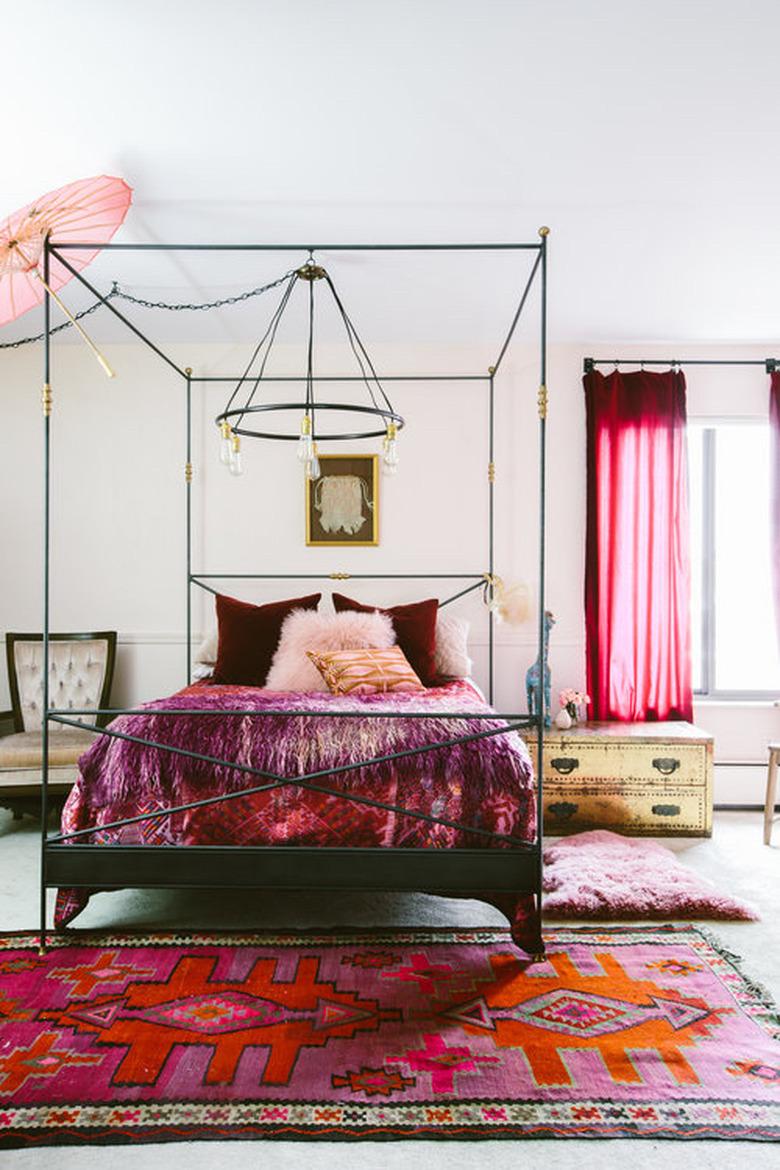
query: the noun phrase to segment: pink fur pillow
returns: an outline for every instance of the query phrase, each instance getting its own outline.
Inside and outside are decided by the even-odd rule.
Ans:
[[[265,684],[266,689],[288,692],[311,692],[327,690],[321,674],[307,655],[308,651],[320,652],[336,650],[387,649],[395,643],[395,635],[391,618],[380,612],[365,613],[350,611],[334,614],[323,614],[316,611],[296,610],[287,617],[283,624],[279,642]]]

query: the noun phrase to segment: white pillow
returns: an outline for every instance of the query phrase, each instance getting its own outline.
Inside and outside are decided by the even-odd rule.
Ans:
[[[213,664],[200,663],[196,662],[193,667],[191,675],[193,682],[198,682],[212,677],[214,673],[215,668]]]
[[[195,663],[201,665],[214,666],[217,660],[218,644],[218,631],[215,629],[203,639],[195,655]],[[200,677],[206,677],[201,674]]]
[[[468,654],[468,634],[470,626],[469,621],[439,610],[437,617],[436,630],[435,666],[437,674],[452,678],[465,678],[471,675],[473,664]]]
[[[264,685],[268,690],[303,692],[328,691],[321,674],[307,655],[307,651],[321,652],[330,650],[387,649],[395,643],[395,635],[391,619],[386,614],[349,611],[336,614],[324,614],[310,610],[294,610],[283,622],[279,643]]]

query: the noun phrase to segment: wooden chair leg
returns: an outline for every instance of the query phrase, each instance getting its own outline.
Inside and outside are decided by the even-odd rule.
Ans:
[[[770,750],[767,779],[766,800],[764,814],[764,845],[771,845],[771,839],[777,788],[778,772],[778,750]]]

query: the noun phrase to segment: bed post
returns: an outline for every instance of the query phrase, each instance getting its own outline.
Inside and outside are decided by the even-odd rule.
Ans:
[[[537,721],[537,836],[538,856],[537,902],[540,932],[537,958],[541,959],[545,955],[542,931],[543,853],[543,757],[545,721],[544,688],[544,644],[545,638],[546,502],[546,429],[548,394],[547,389],[547,240],[550,228],[543,226],[538,229],[541,242],[541,301],[540,324],[540,384],[538,394],[539,436],[539,576],[538,617],[539,672],[536,701]]]
[[[51,345],[50,296],[48,290],[50,283],[50,261],[49,240],[48,235],[44,241],[43,259],[44,281],[44,380],[42,392],[42,406],[44,425],[44,449],[43,458],[44,468],[43,491],[44,534],[43,547],[43,609],[42,750],[40,892],[40,920],[39,953],[44,955],[46,948],[46,872],[47,860],[46,851],[48,822],[49,712],[49,653],[50,497],[50,442],[52,397],[50,380],[51,376]]]
[[[489,376],[489,451],[488,474],[489,500],[489,561],[488,568],[490,583],[491,600],[494,587],[494,493],[495,472],[494,453],[494,381],[495,367],[491,366],[488,370]],[[492,605],[488,610],[488,648],[489,666],[488,675],[489,679],[488,694],[488,701],[492,705],[494,701],[494,632],[495,620],[494,611]]]
[[[191,578],[192,562],[191,488],[193,475],[192,460],[192,436],[191,415],[192,367],[185,367],[186,387],[186,459],[184,472],[185,484],[186,538],[186,653],[186,677],[188,686],[192,681],[192,607],[191,596],[192,582]]]

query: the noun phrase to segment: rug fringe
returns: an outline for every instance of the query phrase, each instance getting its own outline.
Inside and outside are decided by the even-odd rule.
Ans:
[[[773,995],[765,985],[749,976],[744,969],[744,960],[742,956],[730,950],[717,935],[713,934],[708,928],[696,924],[692,929],[699,933],[719,956],[734,967],[747,990],[754,996],[762,1009],[762,1016],[775,1030],[775,1037],[780,1039],[780,1011]]]

